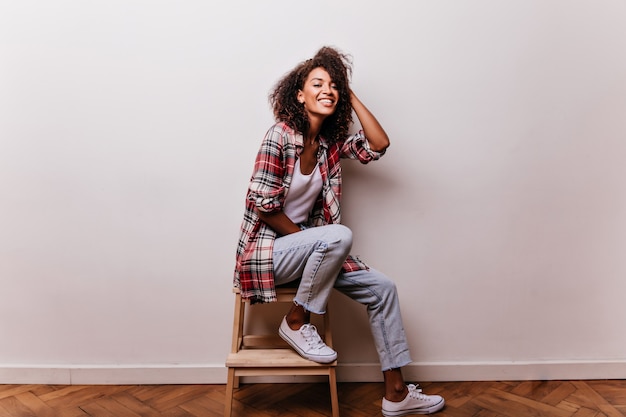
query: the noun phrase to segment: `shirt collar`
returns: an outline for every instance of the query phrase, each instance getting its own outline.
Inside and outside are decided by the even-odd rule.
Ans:
[[[303,134],[299,132],[298,132],[295,137],[295,145],[298,147],[304,147],[304,141]],[[328,149],[329,144],[328,143],[325,139],[324,137],[320,136],[320,147],[325,148],[323,149]]]

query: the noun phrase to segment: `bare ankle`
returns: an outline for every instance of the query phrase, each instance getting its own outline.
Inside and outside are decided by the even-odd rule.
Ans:
[[[383,371],[385,390],[385,397],[388,401],[397,402],[402,401],[408,394],[408,389],[406,385],[400,368]]]
[[[399,402],[405,399],[408,394],[408,389],[405,384],[401,389],[386,390],[385,397],[388,401],[396,402]]]
[[[309,322],[310,318],[309,313],[301,306],[294,303],[289,311],[286,316],[287,323],[292,330],[298,330],[305,324]]]
[[[294,320],[287,317],[287,323],[290,329],[293,330],[299,330],[305,323],[298,320]]]

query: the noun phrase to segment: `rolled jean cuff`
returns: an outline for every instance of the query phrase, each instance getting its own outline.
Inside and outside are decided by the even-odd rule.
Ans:
[[[412,361],[409,352],[405,351],[393,360],[394,361],[389,361],[385,359],[381,359],[381,370],[384,372],[393,369],[401,368],[411,363]]]

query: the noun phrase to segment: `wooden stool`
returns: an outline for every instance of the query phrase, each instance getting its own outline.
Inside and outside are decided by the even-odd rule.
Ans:
[[[226,363],[228,370],[228,377],[226,389],[225,408],[224,416],[231,417],[232,410],[233,390],[239,387],[239,377],[244,376],[324,375],[329,377],[332,417],[339,417],[336,377],[336,361],[328,364],[320,364],[303,358],[278,336],[278,323],[275,333],[271,335],[244,334],[245,311],[247,302],[242,299],[239,289],[234,288],[235,303],[231,354],[228,355]],[[297,289],[276,287],[278,303],[292,303]],[[328,308],[323,318],[323,331],[320,335],[328,346],[332,348],[332,339],[329,322]]]

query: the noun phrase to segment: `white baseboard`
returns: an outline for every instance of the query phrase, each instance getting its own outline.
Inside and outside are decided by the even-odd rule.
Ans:
[[[49,366],[0,366],[0,384],[47,384],[70,385],[132,385],[155,384],[221,384],[226,382],[227,371],[223,364],[203,364],[201,365],[159,365],[99,366],[95,365]]]
[[[77,365],[67,366],[34,366],[0,365],[0,384],[53,384],[58,385],[161,384],[225,384],[227,372],[223,364],[191,364],[187,365],[150,365],[116,366]],[[601,379],[626,379],[626,359],[617,361],[561,361],[539,362],[506,362],[414,363],[403,368],[405,380],[418,382],[453,381],[522,380],[578,380]],[[382,374],[378,363],[347,363],[338,365],[337,378],[339,382],[375,382],[382,381]],[[303,382],[312,381],[311,377],[305,378],[288,377],[262,378],[245,378],[243,382]]]
[[[581,380],[604,379],[626,379],[626,359],[617,361],[556,361],[534,362],[457,362],[413,363],[403,368],[403,374],[406,381],[424,382],[449,381],[512,381],[535,380]],[[350,364],[350,366],[340,366],[337,371],[339,381],[361,382],[376,381],[382,381],[382,375],[379,364]]]

